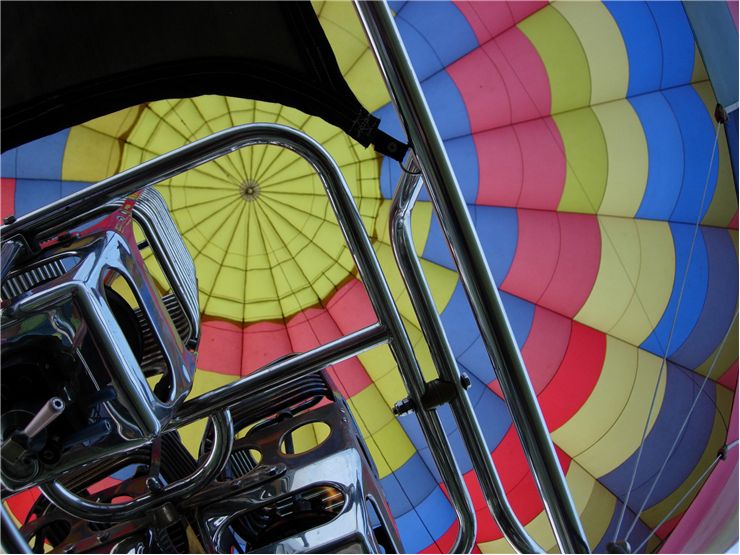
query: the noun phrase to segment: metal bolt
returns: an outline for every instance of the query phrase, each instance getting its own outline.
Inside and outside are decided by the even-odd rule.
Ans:
[[[412,411],[414,409],[413,402],[410,398],[406,398],[394,404],[393,411],[394,415],[401,416],[407,413]]]
[[[469,389],[471,385],[471,381],[469,376],[466,373],[462,373],[460,377],[460,382],[462,386],[465,390]]]
[[[109,540],[111,536],[110,532],[106,531],[104,531],[97,535],[97,539],[101,542],[105,542]]]
[[[158,477],[154,476],[150,476],[146,481],[146,485],[150,492],[154,494],[159,494],[165,489]]]
[[[276,476],[278,473],[278,468],[274,467],[271,467],[267,469],[266,474],[269,476]]]
[[[16,217],[13,215],[11,215],[3,219],[3,224],[8,225],[13,223],[16,221]]]

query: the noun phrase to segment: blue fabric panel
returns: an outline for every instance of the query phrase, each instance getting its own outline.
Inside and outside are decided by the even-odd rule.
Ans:
[[[477,200],[479,177],[477,151],[472,135],[449,140],[444,142],[445,149],[449,158],[459,185],[466,203],[471,206]],[[425,190],[419,197],[420,201],[429,199]]]
[[[51,180],[17,179],[16,183],[15,202],[16,216],[21,216],[52,202],[58,200],[62,195],[62,186],[60,181]]]
[[[431,534],[436,542],[453,524],[456,520],[455,513],[449,501],[440,487],[438,485],[431,494],[421,503],[417,506],[417,512]]]
[[[418,553],[422,550],[431,545],[434,541],[430,534],[429,530],[423,524],[418,514],[414,511],[410,511],[395,518],[397,527],[403,543],[404,548],[407,553]]]
[[[446,71],[441,71],[423,82],[422,89],[441,138],[445,140],[458,137],[470,135],[470,126],[467,109],[461,94],[455,83]]]
[[[441,70],[477,47],[478,42],[473,31],[464,16],[452,2],[426,1],[407,2],[397,14],[395,20],[414,68],[420,81]]]
[[[660,321],[653,332],[640,347],[661,357],[665,354],[675,317],[675,325],[668,352],[669,358],[682,345],[693,329],[704,307],[708,281],[708,267],[707,252],[702,234],[697,235],[689,269],[681,295],[681,291],[695,227],[685,224],[670,224],[676,255],[676,265],[672,292],[666,309]],[[674,316],[678,306],[678,316]]]
[[[409,501],[407,496],[394,473],[393,473],[380,480],[382,488],[391,511],[394,516],[403,514],[413,508]]]
[[[393,496],[388,498],[393,514],[402,514],[416,506],[432,492],[438,483],[418,453],[413,456],[397,470],[393,474],[400,488],[392,490]],[[386,481],[391,481],[389,476],[382,480],[383,487],[386,488]]]
[[[668,220],[677,201],[680,191],[678,185],[682,181],[683,161],[683,146],[680,129],[670,105],[661,92],[631,98],[630,102],[641,121],[648,149],[648,177],[645,192],[636,216],[643,219]]]
[[[12,149],[5,152],[0,155],[0,177],[9,178],[17,178],[17,154],[18,148]]]
[[[693,2],[689,1],[682,3],[692,27],[706,68],[718,101],[724,106],[729,106],[738,102],[738,32],[728,6],[727,2]]]
[[[422,254],[423,258],[430,261],[450,269],[456,269],[452,256],[438,220],[437,214],[433,211],[426,243]],[[471,212],[471,216],[473,216],[473,207],[468,206]]]
[[[629,66],[629,82],[627,96],[629,97],[653,91],[660,89],[660,81],[662,60],[660,36],[651,12],[644,2],[605,1],[604,3],[617,24],[625,44]]]
[[[662,48],[663,61],[662,68],[661,87],[665,89],[685,84],[690,82],[694,64],[695,44],[693,34],[681,2],[666,2],[656,1],[648,4],[659,31]]]
[[[475,226],[489,266],[496,284],[501,284],[508,273],[515,254],[518,237],[518,221],[516,209],[511,208],[484,206],[474,206],[469,209],[476,213]]]
[[[675,113],[681,130],[684,158],[683,178],[679,197],[671,217],[672,221],[695,223],[703,217],[711,204],[717,180],[719,155],[712,156],[715,139],[715,128],[704,104],[692,86],[687,86],[665,91],[664,95]]]
[[[595,553],[607,553],[607,544],[613,541],[617,528],[617,524],[622,510],[623,504],[621,501],[617,500],[612,518],[608,527],[600,542],[593,551]],[[632,548],[636,549],[640,544],[649,534],[649,530],[640,520],[628,538],[627,538]],[[618,539],[620,540],[624,539],[624,535],[632,524],[636,516],[634,512],[627,508],[624,518],[622,522]]]
[[[397,14],[403,7],[407,2],[407,0],[390,0],[388,3],[392,11]]]
[[[671,360],[689,369],[694,369],[708,359],[719,345],[733,320],[738,297],[738,261],[732,240],[728,231],[719,228],[701,227],[701,232],[707,251],[709,265],[707,291],[702,312],[689,337],[671,356]],[[715,380],[720,376],[714,375]]]
[[[53,180],[61,179],[62,165],[64,151],[69,133],[69,128],[57,133],[18,147],[17,152],[17,167],[18,177],[25,178]]]
[[[663,404],[655,409],[660,411],[654,425],[646,439],[635,482],[629,501],[629,507],[635,511],[639,509],[653,484],[656,475],[666,458],[671,446],[678,433],[699,389],[702,377],[669,363],[666,369],[666,388]],[[704,389],[676,448],[646,505],[647,509],[663,500],[684,482],[698,463],[704,452],[713,427],[715,410],[714,388],[710,382]],[[622,500],[626,494],[637,456],[637,451],[620,466],[600,479],[603,484]]]

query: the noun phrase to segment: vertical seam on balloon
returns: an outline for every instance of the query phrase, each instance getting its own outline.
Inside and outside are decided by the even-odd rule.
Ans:
[[[688,275],[695,244],[698,233],[700,221],[707,190],[718,139],[720,126],[718,122],[716,128],[715,139],[704,189],[690,248],[678,298],[677,305],[667,343],[661,364],[659,375],[655,385],[652,399],[645,426],[643,430],[642,438],[633,470],[625,501],[626,506],[636,477],[643,449],[648,426],[653,412],[659,386],[660,380],[664,371],[679,312]],[[620,516],[614,538],[615,543],[618,537],[624,515],[624,509]]]

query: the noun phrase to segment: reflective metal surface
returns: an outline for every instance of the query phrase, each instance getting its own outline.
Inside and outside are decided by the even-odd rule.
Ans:
[[[169,484],[160,491],[152,491],[128,502],[111,504],[104,504],[85,499],[71,492],[57,481],[39,486],[41,490],[47,498],[64,511],[80,519],[96,522],[121,521],[131,519],[146,511],[170,501],[193,494],[214,480],[223,468],[230,454],[234,438],[234,434],[230,411],[218,412],[212,419],[214,434],[211,451],[205,460],[192,475]]]
[[[498,293],[450,163],[388,6],[386,2],[355,0],[355,4],[397,111],[417,158],[442,228],[451,250],[490,357],[495,367],[499,381],[560,547],[565,552],[588,553],[589,547],[536,398]]]
[[[490,510],[505,537],[517,551],[525,553],[540,553],[544,550],[530,537],[513,512],[490,455],[491,451],[487,445],[464,386],[461,382],[461,375],[425,278],[421,264],[416,255],[411,226],[411,212],[422,186],[418,165],[412,155],[411,162],[402,177],[394,195],[389,219],[391,243],[396,260],[421,328],[431,352],[441,379],[455,386],[456,395],[450,402],[451,408]]]

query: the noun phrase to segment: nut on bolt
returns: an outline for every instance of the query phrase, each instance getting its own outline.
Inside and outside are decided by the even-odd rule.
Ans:
[[[394,404],[393,411],[394,415],[401,416],[410,412],[414,410],[413,402],[410,398],[406,398]]]
[[[460,382],[462,386],[465,390],[469,389],[471,385],[471,381],[469,375],[468,377],[467,373],[462,373],[460,377]]]

